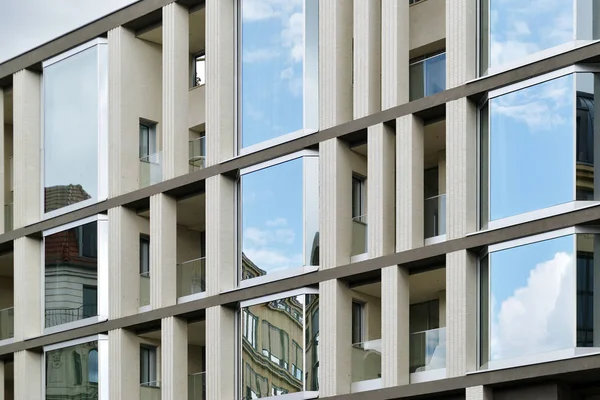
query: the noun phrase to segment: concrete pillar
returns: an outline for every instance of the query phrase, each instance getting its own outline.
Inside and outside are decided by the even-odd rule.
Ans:
[[[43,364],[43,354],[24,350],[14,353],[14,399],[25,400],[39,400],[42,393],[42,372],[45,372],[45,367]]]
[[[449,89],[463,84],[472,79],[476,78],[477,54],[477,35],[473,34],[477,28],[477,0],[454,0],[446,2],[446,87]]]
[[[414,115],[408,115],[396,119],[396,251],[402,251],[417,247],[423,246],[424,242],[424,129],[422,120]]]
[[[139,267],[139,234],[136,225],[137,214],[132,210],[122,207],[108,209],[109,240],[109,318],[114,319],[138,313],[139,305],[140,282]]]
[[[4,361],[0,360],[0,400],[5,400],[5,365]]]
[[[352,50],[353,28],[351,23],[353,16],[353,2],[348,0],[319,1],[319,81],[320,129],[325,129],[352,120],[353,114]]]
[[[136,82],[139,71],[135,64],[141,61],[135,58],[135,47],[137,39],[134,32],[122,27],[118,27],[108,31],[109,69],[108,73],[109,121],[109,197],[114,197],[135,190],[139,188],[139,141],[138,137],[139,123],[139,106],[138,91],[131,88],[131,83]]]
[[[354,120],[377,112],[381,110],[381,17],[381,0],[354,0],[353,5],[354,42],[353,47],[353,90],[354,106],[353,110]]]
[[[439,194],[446,194],[446,151],[445,150],[438,152],[438,174]]]
[[[0,165],[3,166],[5,165],[5,144],[4,146],[5,138],[5,132],[4,125],[5,121],[4,112],[4,91],[2,87],[0,87]],[[5,209],[6,202],[5,195],[5,180],[10,177],[6,177],[5,168],[1,168],[0,175],[0,202],[1,210]],[[5,233],[5,216],[4,211],[0,211],[0,233]]]
[[[409,369],[409,323],[410,297],[409,274],[407,269],[396,266],[391,266],[382,269],[381,283],[382,345],[382,373],[383,387],[392,387],[409,383],[410,378]]]
[[[206,17],[206,98],[211,100],[206,102],[206,162],[208,166],[214,165],[235,155],[235,94],[237,90],[235,51],[223,51],[223,49],[235,49],[235,28],[237,19],[235,12],[235,1],[206,0],[205,13]]]
[[[41,75],[28,70],[21,70],[13,75],[13,96],[14,118],[13,122],[14,136],[14,215],[13,220],[15,229],[37,222],[41,219],[42,201],[40,190],[42,186],[41,175],[41,95]]]
[[[339,280],[330,280],[319,283],[319,322],[320,326],[319,361],[319,396],[324,397],[349,393],[351,388],[352,358],[352,340],[351,333],[352,317],[351,313],[352,297],[351,292],[345,283]]]
[[[410,36],[409,23],[409,1],[385,0],[381,0],[382,18],[382,40],[381,54],[382,58],[381,71],[382,93],[382,108],[383,110],[408,102],[409,98],[409,40]]]
[[[14,277],[13,281],[14,289],[14,341],[20,341],[43,334],[44,294],[42,283],[44,278],[44,268],[41,262],[43,249],[42,241],[34,238],[26,237],[22,237],[14,240]]]
[[[394,217],[396,207],[395,200],[395,135],[391,127],[381,123],[368,128],[368,176],[367,207],[368,253],[370,258],[378,257],[393,253],[395,248],[395,221]]]
[[[152,310],[176,304],[177,300],[177,272],[176,268],[177,242],[177,204],[176,199],[164,194],[158,194],[150,197],[150,285],[150,302]]]
[[[189,13],[187,8],[176,1],[163,7],[162,30],[162,42],[163,50],[162,54],[163,114],[162,146],[163,156],[163,179],[166,180],[189,173],[188,161],[189,155],[188,145],[189,93]]]
[[[187,400],[188,396],[188,324],[186,320],[175,317],[162,318],[161,329],[162,336],[161,347],[161,369],[162,373],[161,396],[161,400]]]
[[[139,341],[136,335],[132,332],[122,329],[117,329],[108,332],[109,346],[109,398],[112,400],[123,400],[136,399],[140,398],[140,362]]]
[[[479,386],[467,387],[465,391],[465,400],[493,400],[493,392],[491,388],[481,385]]]
[[[477,111],[475,103],[465,98],[446,103],[446,162],[447,224],[447,239],[453,239],[463,237],[467,234],[475,231],[477,218],[477,134]]]
[[[474,371],[476,367],[477,320],[477,260],[474,254],[466,250],[462,250],[447,254],[446,259],[446,356],[447,363],[446,372],[447,377],[463,376],[470,371]]]
[[[235,328],[235,311],[222,306],[217,306],[206,309],[206,343],[212,344],[206,347],[206,363],[207,399],[232,399],[236,398],[236,364],[238,359],[238,355],[236,351],[236,344],[238,339]]]
[[[346,142],[335,138],[320,143],[320,195],[320,266],[322,270],[350,263],[350,259],[352,240],[352,203],[351,199],[352,181],[351,151]]]

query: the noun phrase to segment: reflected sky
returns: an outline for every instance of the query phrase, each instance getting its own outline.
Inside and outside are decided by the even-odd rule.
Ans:
[[[491,55],[490,66],[494,67],[521,59],[527,56],[559,45],[574,40],[574,27],[573,0],[490,0],[490,13]],[[589,1],[581,1],[578,3],[589,3]]]
[[[299,158],[242,176],[242,246],[244,254],[255,264],[266,273],[270,273],[293,267],[300,267],[304,265],[303,248],[303,159]]]
[[[570,348],[574,347],[575,321],[574,252],[574,236],[571,235],[496,252],[491,254],[490,278],[491,296],[491,359],[495,360]]]
[[[560,204],[574,200],[574,75],[568,75],[563,77],[501,96],[490,100],[490,221],[511,216]]]
[[[303,85],[304,29],[303,0],[242,0],[242,44],[241,48],[242,66],[242,148],[285,134],[297,131],[303,128]]]

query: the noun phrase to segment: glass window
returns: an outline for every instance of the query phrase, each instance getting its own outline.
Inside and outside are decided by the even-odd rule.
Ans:
[[[45,384],[45,400],[73,398],[88,399],[98,399],[99,394],[98,387],[99,380],[98,371],[98,341],[94,341],[63,348],[61,348],[45,352],[45,371],[46,375]]]
[[[84,319],[98,315],[98,260],[97,256],[98,234],[97,236],[98,222],[93,222],[69,229],[45,236],[44,240],[45,272],[45,327],[47,328]],[[96,241],[94,246],[92,238]]]
[[[352,177],[352,218],[360,217],[366,214],[366,207],[364,203],[366,198],[365,187],[365,179],[357,177]]]
[[[193,61],[194,75],[193,79],[192,86],[198,86],[202,85],[206,83],[206,59],[205,52],[203,51],[195,56]]]
[[[142,236],[144,237],[140,237],[140,273],[145,274],[149,274],[150,264],[150,238],[146,236]]]
[[[318,2],[313,0],[303,0],[284,2],[271,2],[265,9],[258,7],[252,0],[240,0],[241,24],[240,48],[241,66],[241,149],[284,135],[305,130],[314,131],[318,130]]]
[[[107,108],[107,52],[105,44],[95,45],[68,57],[43,63],[43,112],[44,138],[43,149],[44,171],[44,212],[50,212],[74,204],[89,200],[88,203],[106,198],[106,182],[103,182],[101,193],[99,183],[100,172],[107,169],[105,155],[99,150],[106,145]]]
[[[157,377],[157,351],[156,347],[146,345],[140,346],[140,384],[143,386],[158,386]]]
[[[363,322],[364,304],[354,301],[352,304],[352,344],[362,343],[363,339],[363,328],[364,326]]]
[[[156,153],[156,124],[148,122],[141,123],[140,121],[139,128],[139,157],[144,161],[149,161],[148,157]]]
[[[446,54],[442,53],[437,55],[417,61],[411,64],[409,68],[409,77],[410,81],[409,88],[409,97],[410,101],[435,94],[446,89]]]
[[[318,264],[318,257],[314,257],[318,244],[318,157],[306,156],[241,175],[241,236],[242,242],[241,279],[245,280],[288,270],[301,271],[304,267]]]

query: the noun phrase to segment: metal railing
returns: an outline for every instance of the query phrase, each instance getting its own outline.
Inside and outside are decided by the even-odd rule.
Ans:
[[[5,205],[4,210],[4,217],[5,219],[4,224],[4,228],[5,232],[8,232],[13,230],[13,203],[10,203]]]
[[[362,254],[367,252],[367,215],[361,215],[363,216],[352,217],[352,241],[351,256]]]
[[[14,307],[11,307],[0,310],[0,340],[4,340],[9,339],[14,337]]]
[[[144,272],[140,274],[140,302],[139,306],[145,306],[150,304],[150,272]]]
[[[140,400],[161,400],[161,396],[160,381],[149,381],[151,382],[140,383]]]
[[[140,158],[140,174],[139,179],[141,188],[155,184],[162,181],[162,152],[158,152]]]
[[[410,337],[410,372],[420,372],[446,368],[446,328],[439,328],[430,330],[412,333]]]
[[[188,400],[206,400],[206,372],[200,372],[202,373],[188,374]]]
[[[189,141],[189,158],[190,172],[205,168],[205,157],[206,153],[205,144],[205,136]]]
[[[352,382],[358,382],[368,380],[381,378],[381,339],[377,339],[358,343],[352,345]]]
[[[431,197],[425,200],[424,207],[424,222],[425,220],[424,232],[425,238],[429,238],[446,234],[446,194],[440,194],[440,195]]]
[[[180,297],[203,292],[205,291],[205,258],[203,257],[177,264],[177,296]]]

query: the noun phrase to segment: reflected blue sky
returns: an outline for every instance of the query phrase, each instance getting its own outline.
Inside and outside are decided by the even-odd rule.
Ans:
[[[527,56],[574,40],[574,30],[573,0],[490,0],[490,27],[491,67],[513,62]]]
[[[253,145],[303,128],[303,85],[304,29],[303,0],[242,0],[242,44],[241,48],[242,66],[242,147]]]
[[[574,75],[568,75],[563,77],[501,96],[490,100],[490,221],[511,216],[560,204],[574,200]]]
[[[491,264],[490,277],[491,299],[491,359],[495,360],[570,348],[574,347],[575,321],[574,309],[575,305],[574,266],[573,258],[574,250],[574,236],[570,235],[496,252],[490,255]]]
[[[300,158],[247,174],[242,177],[242,246],[244,254],[261,269],[269,273],[288,268],[304,266],[303,246],[303,160]]]

